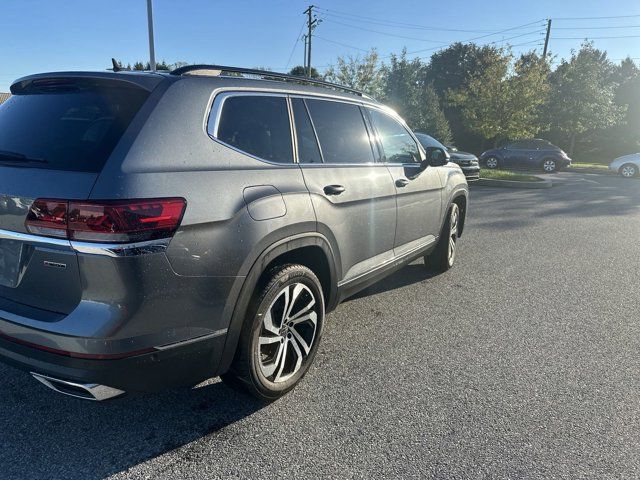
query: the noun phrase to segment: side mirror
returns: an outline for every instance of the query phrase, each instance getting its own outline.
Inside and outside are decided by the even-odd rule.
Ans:
[[[443,149],[436,147],[430,147],[426,149],[427,159],[423,163],[429,166],[442,166],[447,164],[449,160],[449,156]]]

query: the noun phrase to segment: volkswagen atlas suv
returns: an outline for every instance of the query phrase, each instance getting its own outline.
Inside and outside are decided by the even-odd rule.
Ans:
[[[82,72],[37,74],[19,79],[11,87],[12,97],[0,107],[0,357],[58,392],[86,399],[100,400],[177,385],[193,385],[217,375],[263,399],[275,399],[295,386],[311,365],[323,333],[325,315],[342,300],[417,258],[424,257],[430,266],[443,272],[453,266],[467,211],[468,186],[460,169],[446,163],[446,153],[436,148],[424,149],[396,113],[362,94],[341,86],[268,72],[216,66],[188,66],[165,74],[146,72]]]

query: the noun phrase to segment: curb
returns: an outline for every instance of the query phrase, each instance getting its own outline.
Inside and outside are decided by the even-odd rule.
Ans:
[[[593,174],[606,175],[604,176],[616,175],[616,173],[610,170],[606,170],[589,168],[583,168],[577,167],[573,168],[571,167],[564,170],[562,172],[571,173]]]
[[[541,181],[532,182],[489,179],[482,179],[482,178],[469,185],[492,187],[513,188],[536,189],[546,189],[551,188],[553,184],[551,180],[546,179]]]

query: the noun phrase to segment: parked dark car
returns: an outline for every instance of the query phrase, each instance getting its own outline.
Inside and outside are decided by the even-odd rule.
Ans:
[[[468,182],[478,180],[480,173],[480,168],[478,158],[474,155],[470,153],[458,151],[456,147],[452,146],[445,146],[434,138],[425,133],[419,132],[414,132],[421,145],[427,150],[435,148],[445,150],[449,155],[449,161],[460,166]]]
[[[445,146],[450,156],[450,161],[459,165],[463,171],[468,182],[478,180],[480,176],[480,171],[479,160],[477,156],[469,152],[461,151],[454,145]]]
[[[512,169],[526,169],[541,170],[546,173],[551,173],[559,171],[571,165],[571,160],[563,150],[547,141],[543,139],[526,139],[512,141],[499,148],[486,151],[480,155],[480,161],[486,168],[493,169],[499,168]]]
[[[76,72],[41,74],[22,78],[11,85],[12,97],[0,107],[0,359],[28,372],[41,383],[58,392],[94,401],[178,385],[194,385],[214,375],[263,399],[275,399],[293,388],[311,366],[323,333],[325,315],[345,299],[415,259],[424,257],[429,267],[443,272],[453,266],[467,211],[468,187],[460,168],[448,164],[445,150],[424,148],[395,112],[351,88],[266,72],[218,66],[188,66],[169,73],[133,72]]]

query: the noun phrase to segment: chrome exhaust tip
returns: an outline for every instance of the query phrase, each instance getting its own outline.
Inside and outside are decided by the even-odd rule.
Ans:
[[[72,382],[51,377],[33,372],[30,374],[37,380],[49,388],[59,393],[77,398],[94,401],[101,401],[116,397],[126,393],[123,391],[115,388],[93,383],[84,384]]]

